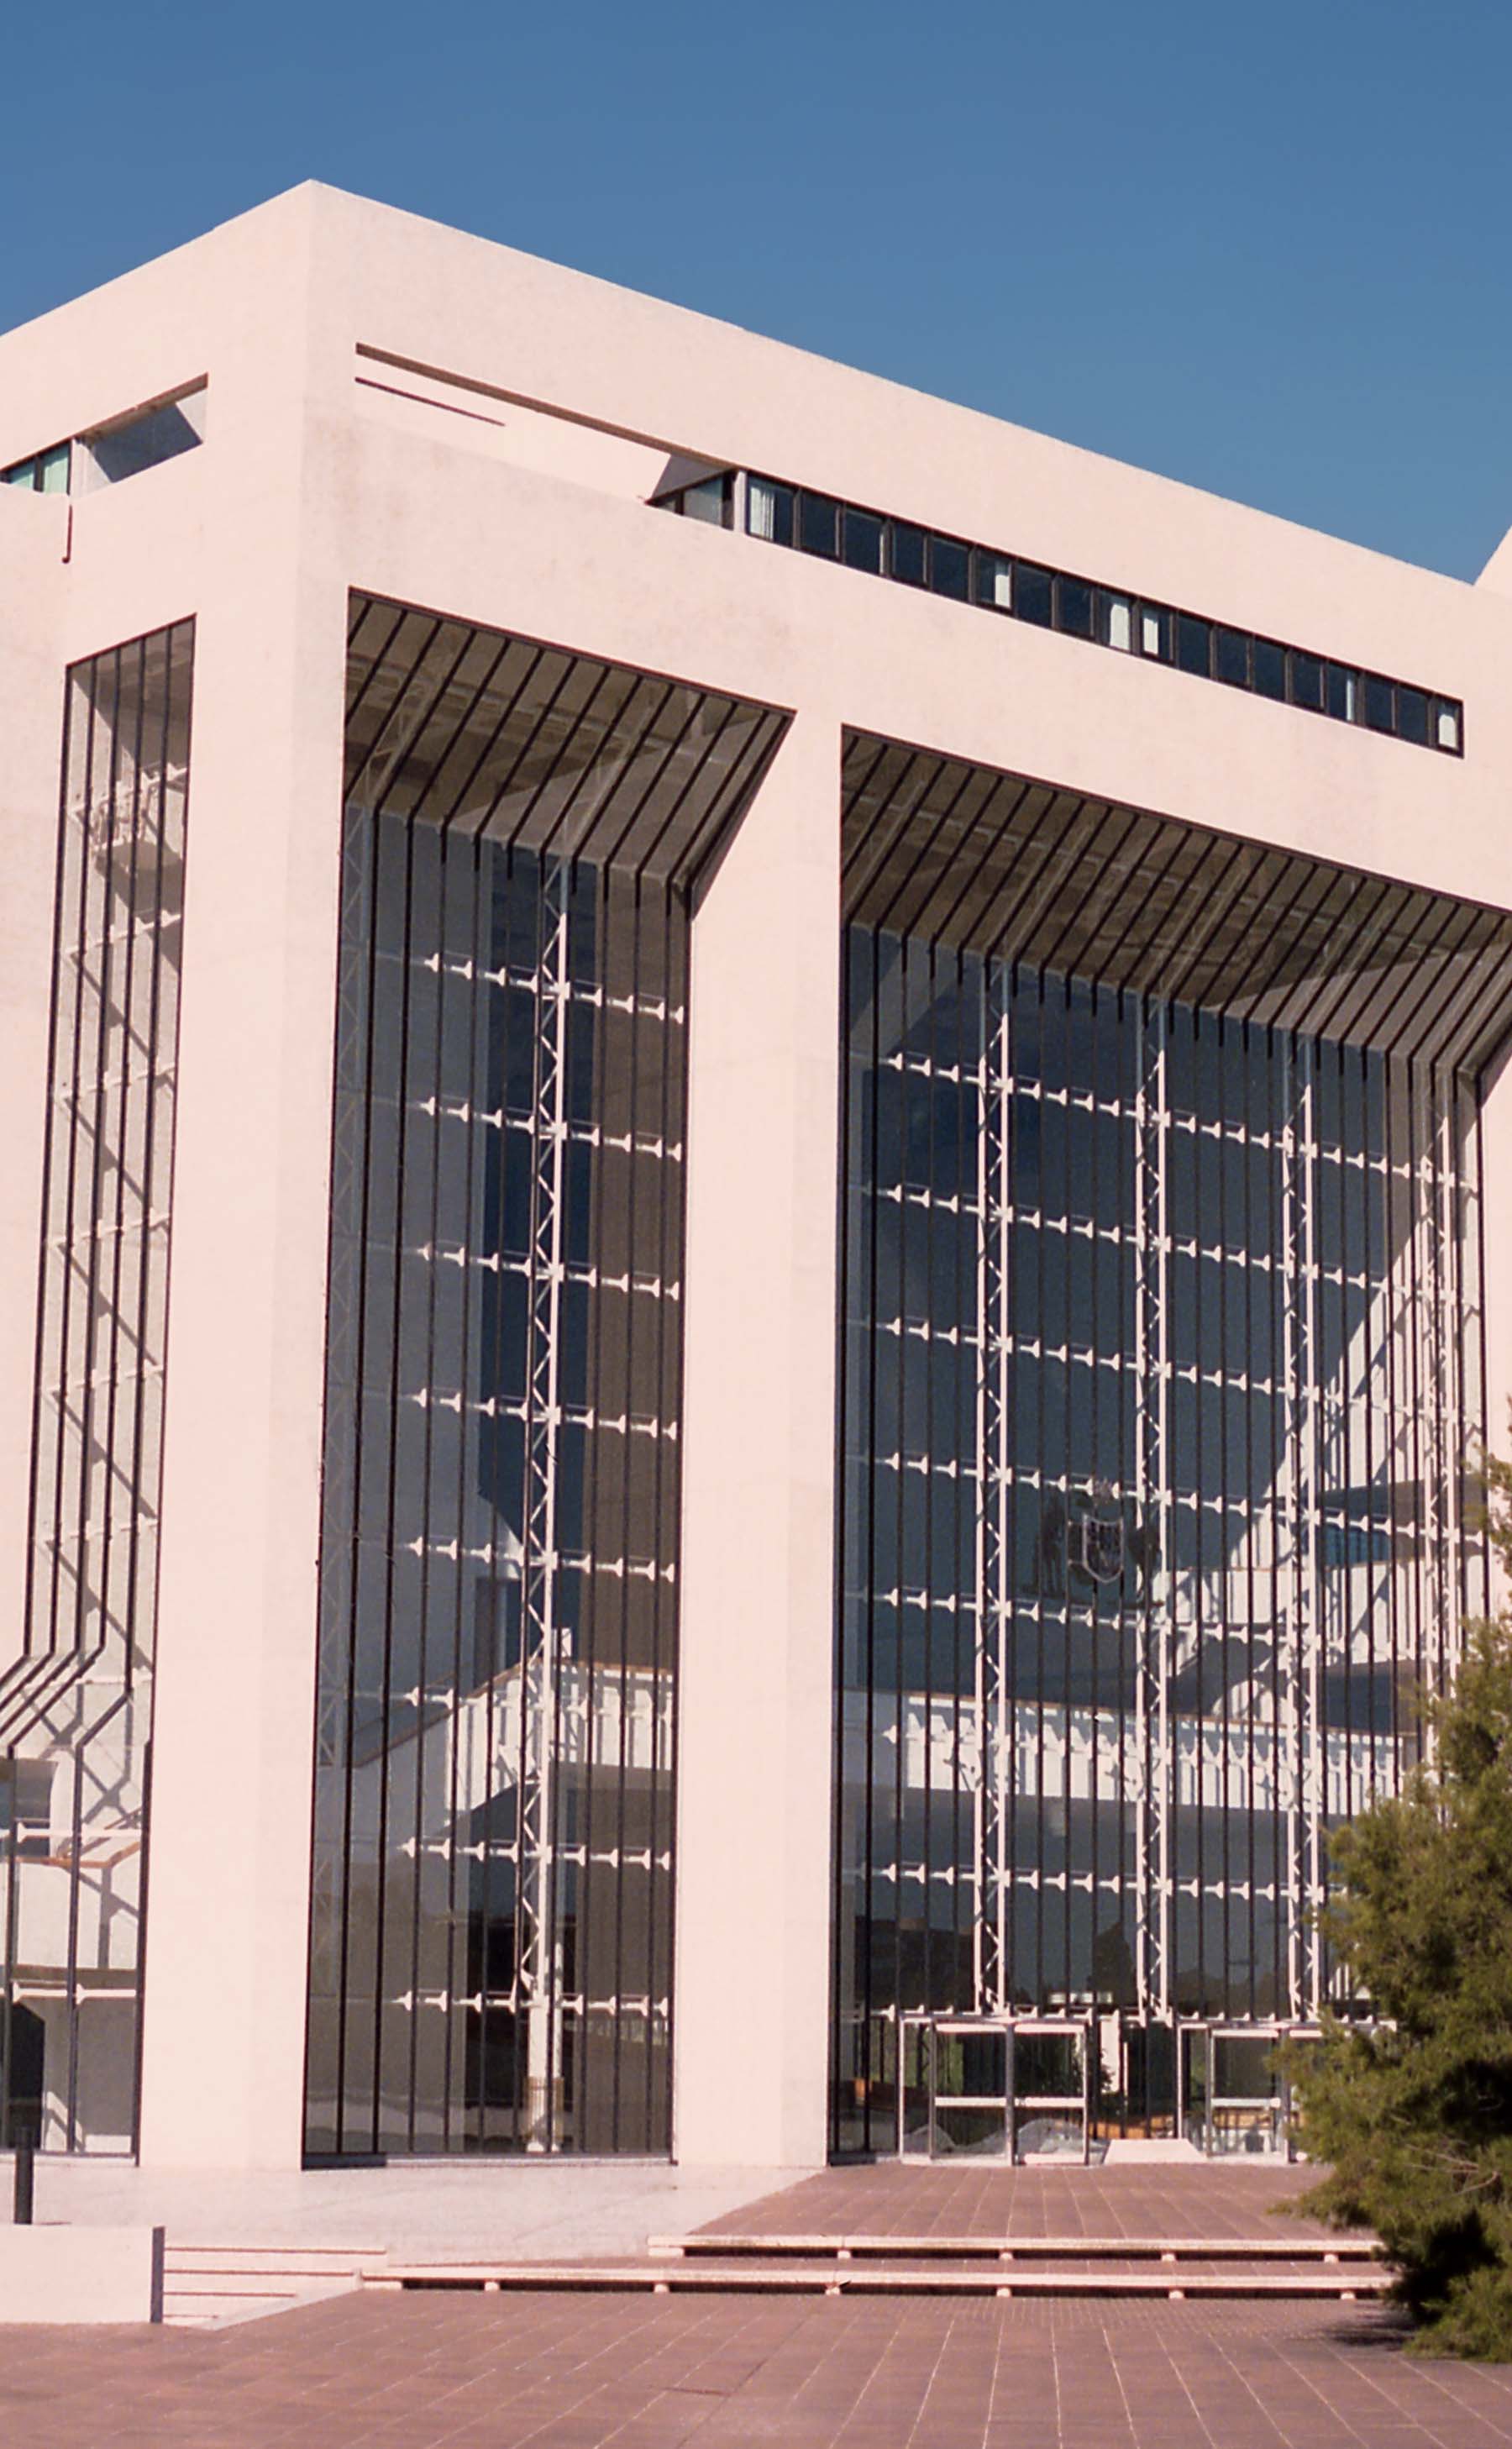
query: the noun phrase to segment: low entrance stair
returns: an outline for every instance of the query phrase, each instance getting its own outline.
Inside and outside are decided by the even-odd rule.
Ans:
[[[168,2325],[206,2328],[355,2290],[369,2272],[381,2268],[388,2258],[383,2249],[316,2246],[286,2247],[190,2245],[167,2241],[164,2249],[163,2322]]]
[[[1212,2238],[1059,2236],[751,2235],[705,2233],[650,2240],[644,2260],[557,2265],[521,2262],[390,2265],[363,2274],[363,2284],[391,2289],[855,2295],[928,2293],[976,2297],[1304,2298],[1346,2302],[1383,2295],[1392,2282],[1370,2237]]]

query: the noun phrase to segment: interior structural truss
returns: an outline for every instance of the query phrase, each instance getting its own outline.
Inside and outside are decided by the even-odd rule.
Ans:
[[[332,1213],[307,2126],[311,2152],[666,2151],[669,2142],[687,967],[692,899],[758,781],[786,721],[775,710],[393,604],[352,603]]]
[[[1420,1742],[1412,1689],[1444,1677],[1462,1612],[1484,1604],[1484,1555],[1464,1506],[1465,1473],[1483,1424],[1478,1081],[1512,1013],[1512,924],[1503,916],[871,738],[852,737],[847,749],[841,1601],[839,1633],[835,2142],[845,2148],[898,2149],[941,2017],[1085,2030],[1103,2131],[1149,2127],[1178,2090],[1181,2027],[1296,2028],[1342,1996],[1317,1930],[1329,1825],[1399,1785]]]

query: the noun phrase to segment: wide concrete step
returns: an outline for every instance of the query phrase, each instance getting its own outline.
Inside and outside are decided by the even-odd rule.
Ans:
[[[348,2277],[386,2258],[384,2248],[182,2244],[171,2241],[165,2242],[165,2266],[168,2269],[234,2271],[251,2277],[272,2276]]]
[[[1069,2270],[998,2265],[991,2272],[941,2263],[922,2269],[888,2266],[791,2261],[765,2267],[738,2258],[723,2265],[697,2262],[554,2265],[532,2263],[392,2265],[364,2276],[363,2286],[400,2290],[469,2290],[485,2292],[608,2292],[855,2295],[935,2295],[1017,2297],[1294,2298],[1346,2301],[1382,2294],[1391,2285],[1390,2273],[1375,2266],[1335,2265],[1332,2268],[1217,2270],[1168,2266],[1158,2271],[1119,2266]]]
[[[348,2292],[358,2286],[363,2271],[381,2268],[387,2258],[384,2248],[308,2246],[235,2246],[168,2242],[164,2247],[163,2319],[170,2325],[196,2326],[237,2321]]]
[[[1369,2235],[1225,2237],[1186,2238],[1077,2235],[1017,2236],[958,2235],[702,2233],[648,2239],[648,2253],[656,2259],[778,2259],[998,2262],[1041,2261],[1296,2263],[1329,2266],[1368,2262],[1379,2256],[1379,2244]]]

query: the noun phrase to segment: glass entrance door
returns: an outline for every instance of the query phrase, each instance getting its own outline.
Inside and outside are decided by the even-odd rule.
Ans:
[[[898,2150],[902,2156],[1085,2163],[1089,2151],[1093,2038],[1089,2022],[1067,2019],[1023,2019],[1016,2022],[923,2017],[903,2019],[898,2096]]]
[[[1274,2156],[1286,2150],[1287,2117],[1286,2091],[1277,2058],[1278,2031],[1269,2028],[1190,2025],[1182,2028],[1182,2132],[1203,2154]]]
[[[1010,2042],[1010,2112],[1012,2158],[1017,2162],[1052,2160],[1086,2165],[1089,2151],[1095,2037],[1089,2021],[1066,2019],[1024,2019],[1012,2025]]]
[[[967,2156],[1002,2161],[1008,2153],[1010,2035],[1005,2027],[939,2021],[933,2026],[934,2068],[930,2150],[933,2158]]]

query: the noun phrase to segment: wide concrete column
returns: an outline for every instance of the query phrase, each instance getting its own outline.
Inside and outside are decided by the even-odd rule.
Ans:
[[[315,421],[323,389],[351,380],[339,335],[305,337],[312,272],[306,234],[294,232],[279,291],[250,302],[245,342],[212,367],[202,588],[197,616],[172,1236],[143,2051],[142,2160],[149,2168],[297,2168],[301,2151],[326,1266],[341,787],[345,588]]]
[[[797,716],[694,922],[692,974],[676,1973],[674,2153],[683,2165],[812,2166],[825,2157],[830,1942],[840,926],[839,722],[809,711]]]

